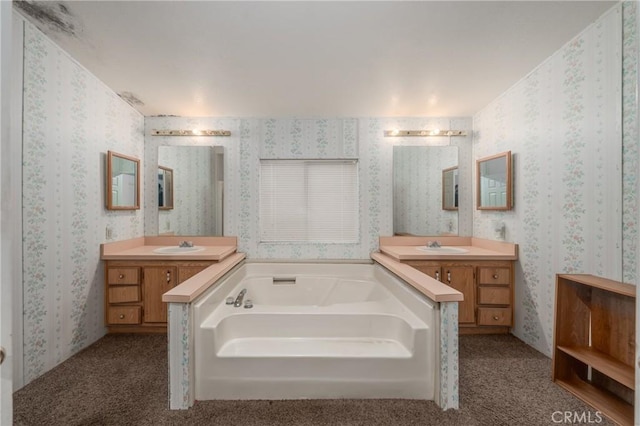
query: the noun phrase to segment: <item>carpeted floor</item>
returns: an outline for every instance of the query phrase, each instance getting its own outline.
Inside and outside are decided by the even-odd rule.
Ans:
[[[306,400],[284,401],[201,401],[188,411],[168,411],[167,354],[166,335],[107,335],[93,345],[26,386],[14,394],[14,422],[18,425],[291,425],[299,426],[314,425],[483,425],[551,425],[563,416],[554,412],[590,413],[591,419],[597,420],[596,412],[551,382],[551,360],[510,335],[482,336],[460,336],[460,410],[441,411],[433,402],[410,400]],[[599,425],[612,425],[605,418]]]

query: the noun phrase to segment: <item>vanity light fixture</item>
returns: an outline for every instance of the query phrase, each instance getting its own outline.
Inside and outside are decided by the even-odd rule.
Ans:
[[[231,132],[228,130],[203,130],[194,129],[190,130],[151,130],[151,135],[154,136],[231,136]]]
[[[441,130],[437,129],[431,130],[399,130],[396,129],[392,130],[384,130],[384,137],[419,137],[442,136],[467,136],[467,132],[463,130]]]

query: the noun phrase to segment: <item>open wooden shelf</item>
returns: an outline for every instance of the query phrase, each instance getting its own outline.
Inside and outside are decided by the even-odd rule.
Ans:
[[[559,274],[556,278],[556,292],[553,361],[552,359],[553,379],[556,383],[621,425],[634,425],[635,373],[635,287],[629,284],[622,283],[604,278],[581,274]]]
[[[579,360],[613,379],[631,389],[635,389],[635,373],[633,367],[627,365],[615,359],[610,356],[591,347],[582,347],[574,346],[572,347],[558,346],[557,349]]]
[[[576,379],[570,379],[566,380],[556,380],[555,382],[588,404],[596,408],[616,423],[623,425],[633,425],[634,417],[634,407],[630,404],[613,394],[582,380]]]

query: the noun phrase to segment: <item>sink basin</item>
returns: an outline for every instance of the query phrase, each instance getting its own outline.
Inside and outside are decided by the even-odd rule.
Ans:
[[[191,247],[187,247],[170,246],[164,247],[154,249],[153,252],[159,254],[181,254],[192,253],[202,251],[206,248],[202,247],[196,247],[198,246]]]
[[[430,254],[461,254],[469,251],[466,249],[450,246],[442,246],[440,247],[417,247],[418,250],[423,251]]]

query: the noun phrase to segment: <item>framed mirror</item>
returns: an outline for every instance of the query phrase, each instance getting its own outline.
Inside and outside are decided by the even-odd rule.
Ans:
[[[393,235],[431,236],[458,235],[458,208],[443,209],[444,204],[443,197],[443,170],[452,170],[458,168],[458,146],[433,146],[399,145],[393,147]]]
[[[458,210],[459,197],[458,188],[459,183],[458,174],[458,166],[443,169],[442,174],[442,210]]]
[[[114,151],[107,151],[106,196],[106,208],[110,210],[135,210],[140,208],[140,160],[136,158],[113,152]]]
[[[173,169],[166,167],[162,166],[158,166],[158,206],[159,210],[168,210],[173,209]]]
[[[476,181],[477,209],[482,210],[509,210],[513,208],[512,173],[512,163],[511,150],[491,156],[476,160]]]

